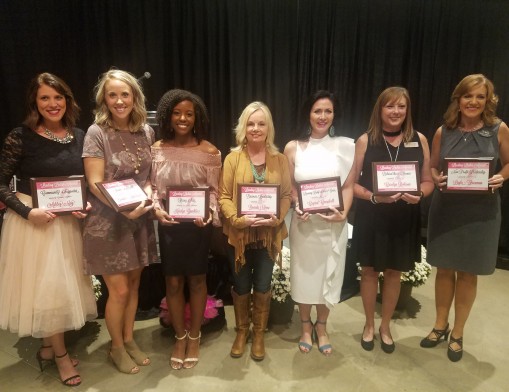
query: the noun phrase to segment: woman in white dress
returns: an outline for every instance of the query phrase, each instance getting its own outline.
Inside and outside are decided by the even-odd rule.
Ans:
[[[295,208],[291,224],[290,233],[292,298],[298,303],[301,320],[301,337],[298,345],[300,352],[307,353],[311,350],[315,335],[319,351],[327,356],[333,352],[326,330],[326,325],[330,309],[339,302],[344,273],[346,245],[348,239],[346,218],[352,203],[353,193],[353,184],[349,176],[354,156],[354,139],[343,137],[335,137],[334,115],[337,104],[335,96],[327,91],[320,90],[313,94],[304,106],[302,111],[303,137],[287,143],[284,153],[288,157],[293,186],[292,191]],[[344,210],[339,212],[336,208],[330,208],[330,212],[313,214],[303,213],[299,208],[296,182],[340,176],[341,181]],[[315,325],[311,321],[311,309],[314,304],[316,308],[317,317]]]

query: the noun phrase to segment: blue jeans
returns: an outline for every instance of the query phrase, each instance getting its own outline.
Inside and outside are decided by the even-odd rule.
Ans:
[[[254,291],[264,293],[271,289],[271,281],[274,263],[270,257],[266,248],[260,249],[246,249],[244,254],[246,262],[242,268],[236,274],[235,269],[235,250],[232,246],[228,246],[228,256],[234,283],[234,291],[239,295],[244,295],[250,293],[252,288]]]

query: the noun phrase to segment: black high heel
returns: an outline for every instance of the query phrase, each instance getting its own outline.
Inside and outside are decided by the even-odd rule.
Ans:
[[[448,347],[447,355],[450,361],[455,362],[461,360],[463,353],[463,339],[462,337],[458,338],[454,338],[451,334]],[[460,348],[458,350],[454,350],[450,345],[454,343],[459,344]]]
[[[41,354],[41,349],[51,348],[52,346],[50,345],[48,346],[41,346],[37,352],[36,354],[36,358],[38,362],[40,369],[40,370],[42,373],[45,367],[44,364],[48,363],[49,364],[55,363],[54,358],[48,359],[43,358]]]
[[[449,322],[444,329],[440,330],[433,328],[429,335],[421,340],[420,345],[421,347],[426,348],[432,348],[438,345],[443,336],[445,342],[447,340],[450,333],[449,324]],[[430,338],[431,335],[433,335],[433,339]]]
[[[76,374],[76,375],[69,377],[64,380],[61,379],[62,384],[66,386],[73,387],[79,386],[81,384],[81,378],[79,374]],[[67,356],[72,365],[72,361],[67,352],[63,353],[65,354],[59,356],[55,354],[55,361],[56,363],[56,359],[61,359],[66,357]],[[77,379],[80,379],[79,381],[75,383],[70,382]],[[59,372],[60,374],[60,370],[59,368]]]

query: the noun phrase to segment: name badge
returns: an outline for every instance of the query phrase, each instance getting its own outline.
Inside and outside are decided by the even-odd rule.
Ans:
[[[406,142],[405,144],[404,142],[404,147],[407,148],[414,148],[418,147],[418,142]]]

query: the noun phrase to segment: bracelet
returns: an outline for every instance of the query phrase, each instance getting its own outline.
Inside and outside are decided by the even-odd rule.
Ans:
[[[370,198],[371,203],[373,204],[377,204],[379,203],[376,199],[374,194],[373,192]]]
[[[422,190],[420,192],[420,197],[421,199],[424,198],[424,194]]]

